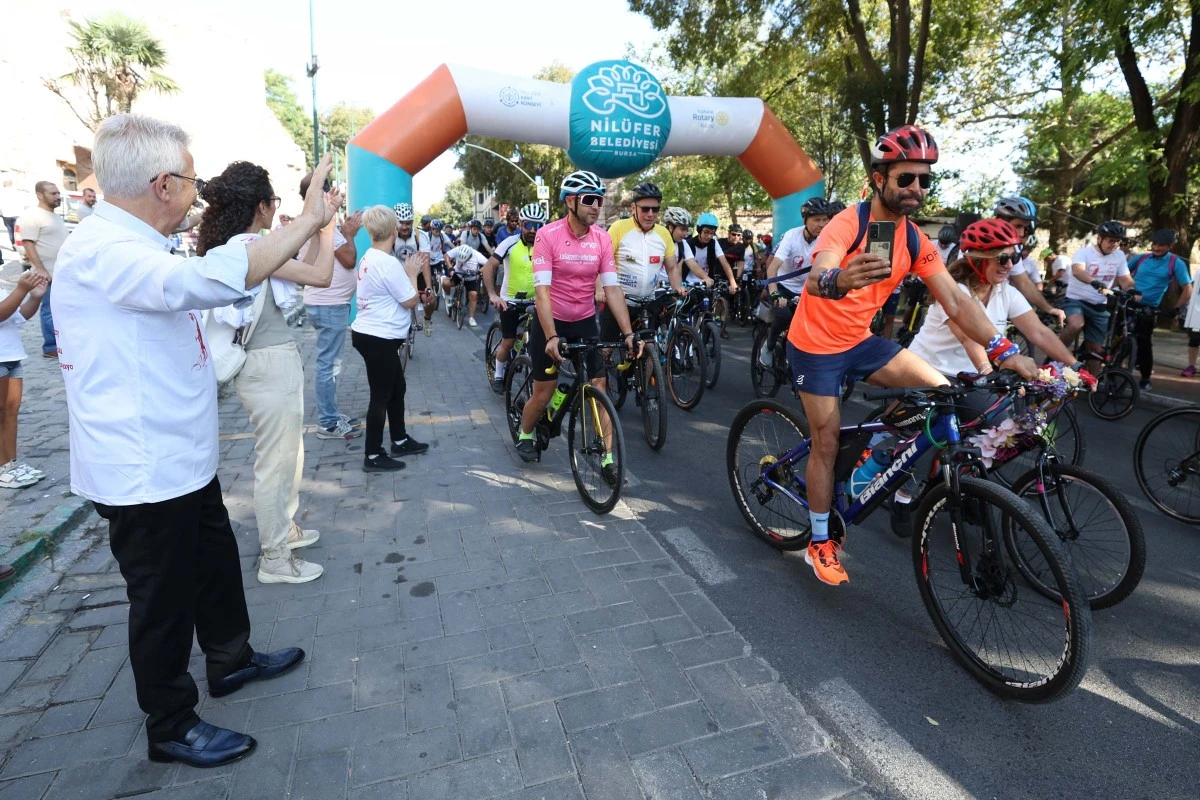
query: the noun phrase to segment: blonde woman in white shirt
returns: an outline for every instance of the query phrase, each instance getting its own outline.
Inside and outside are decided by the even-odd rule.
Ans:
[[[233,384],[249,414],[255,432],[254,505],[262,554],[257,576],[260,583],[304,583],[318,578],[324,571],[292,551],[315,543],[320,538],[316,530],[303,530],[293,521],[299,506],[299,488],[303,464],[303,362],[283,314],[301,300],[296,283],[325,288],[331,284],[334,260],[334,224],[330,223],[318,233],[316,246],[308,246],[304,261],[291,260],[278,270],[261,290],[265,296],[253,305],[257,318],[239,311],[241,326],[254,325],[249,338],[243,341],[247,359]],[[247,162],[234,162],[205,186],[201,196],[209,204],[198,232],[197,253],[202,256],[209,250],[228,243],[248,243],[261,238],[261,231],[271,231],[279,202],[265,169]]]
[[[416,274],[420,267],[417,260],[411,258],[403,265],[392,254],[396,236],[397,218],[393,210],[381,204],[364,210],[362,220],[371,240],[371,246],[359,262],[357,299],[359,312],[351,326],[352,347],[364,358],[370,394],[364,443],[365,453],[363,468],[364,472],[388,472],[403,469],[405,464],[391,456],[417,455],[426,451],[429,447],[408,435],[404,422],[406,385],[403,367],[399,357],[399,346],[412,334],[410,310],[418,303],[418,294],[414,286]],[[386,451],[383,446],[383,430],[385,417],[390,428],[391,446]]]

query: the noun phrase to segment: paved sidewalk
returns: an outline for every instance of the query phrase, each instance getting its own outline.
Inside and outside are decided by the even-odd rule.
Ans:
[[[477,336],[450,328],[441,314],[433,339],[420,338],[409,374],[410,433],[432,447],[395,476],[361,473],[362,439],[347,443],[307,437],[301,520],[323,534],[304,554],[327,569],[322,579],[300,586],[261,586],[255,579],[256,534],[251,504],[253,439],[238,399],[223,401],[221,480],[237,527],[256,648],[300,645],[310,656],[295,672],[216,701],[206,695],[201,660],[193,658],[205,720],[254,733],[260,749],[244,762],[210,771],[147,762],[142,717],[135,702],[126,644],[127,607],[123,584],[100,530],[96,545],[0,645],[0,798],[64,798],[457,798],[823,798],[867,796],[813,719],[625,503],[603,518],[586,511],[576,493],[559,440],[541,464],[525,469],[511,448],[499,400],[484,385]],[[347,343],[340,395],[344,411],[361,416],[368,396],[361,361]],[[299,334],[310,365],[313,335],[306,329]]]

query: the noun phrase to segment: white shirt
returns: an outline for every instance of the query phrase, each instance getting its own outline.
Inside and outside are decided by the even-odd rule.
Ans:
[[[358,273],[357,315],[350,330],[376,337],[395,340],[407,338],[411,322],[411,310],[400,305],[416,296],[416,291],[406,273],[405,268],[395,257],[371,247],[360,259]]]
[[[1038,267],[1036,261],[1031,257],[1026,257],[1012,266],[1010,272],[1010,276],[1015,275],[1024,274],[1029,276],[1030,280],[1036,283],[1040,281],[1041,279],[1038,273]]]
[[[414,228],[411,236],[407,239],[396,238],[393,248],[393,256],[399,260],[401,264],[406,264],[408,257],[418,252],[429,252],[430,244],[429,236],[424,231]]]
[[[1056,278],[1060,284],[1064,285],[1068,282],[1068,278],[1071,268],[1071,259],[1064,255],[1057,255],[1052,262],[1050,271],[1053,276],[1057,276],[1060,271],[1064,274]]]
[[[934,244],[943,263],[948,265],[950,263],[949,259],[951,252],[956,250],[958,246],[957,243],[953,243],[947,246],[944,246],[939,242],[935,240]]]
[[[1083,265],[1093,280],[1099,280],[1107,287],[1111,287],[1118,277],[1129,274],[1126,256],[1119,247],[1106,256],[1092,245],[1079,250],[1072,258],[1072,271],[1075,265]],[[1066,298],[1094,304],[1106,303],[1105,297],[1088,282],[1079,281],[1069,270],[1067,285]]]
[[[477,280],[482,266],[487,263],[488,258],[478,251],[467,245],[459,245],[446,254],[447,258],[451,261],[456,272],[465,280]]]
[[[0,322],[0,363],[23,361],[27,356],[20,335],[20,327],[27,321],[19,308],[7,319]]]
[[[978,372],[978,367],[970,361],[965,348],[950,329],[947,316],[940,303],[934,303],[929,310],[926,320],[908,349],[923,358],[943,374],[953,376],[960,372]],[[994,287],[986,307],[966,284],[957,284],[958,288],[980,305],[999,333],[1003,333],[1011,320],[1033,310],[1020,291],[1006,282]]]
[[[710,277],[713,277],[713,270],[719,268],[719,263],[711,265],[707,264],[708,251],[707,246],[697,246],[694,257],[698,264],[702,267],[709,273]],[[713,241],[715,248],[715,255],[719,258],[724,256],[724,252],[718,240],[714,237]]]
[[[696,285],[701,283],[700,279],[696,278],[686,263],[689,259],[694,261],[695,255],[686,238],[676,243],[677,247],[675,253],[681,273],[682,283],[686,285]],[[664,262],[659,271],[657,277],[660,285],[669,285],[669,275]]]
[[[94,207],[81,202],[76,208],[77,222],[80,222],[87,217],[92,215],[94,212]]]
[[[248,265],[245,244],[227,244],[210,250],[204,257],[186,258],[169,253],[170,241],[141,220],[106,202],[99,202],[93,215],[82,221],[60,250],[51,299],[69,414],[72,491],[98,503],[121,506],[158,502],[183,496],[206,486],[215,476],[218,457],[217,386],[198,310],[251,302],[254,294],[244,289]]]
[[[774,257],[779,258],[782,263],[776,276],[804,269],[803,274],[781,281],[777,285],[787,289],[797,295],[801,294],[812,266],[811,255],[816,239],[811,242],[806,239],[804,226],[798,226],[787,231],[783,236]]]
[[[335,256],[331,283],[329,287],[305,287],[302,301],[307,305],[321,306],[348,305],[355,292],[356,284],[356,272],[353,267],[348,269],[342,266]],[[347,240],[338,227],[334,229],[333,246],[335,251],[346,244]],[[309,245],[307,241],[298,254],[298,259],[303,260]]]

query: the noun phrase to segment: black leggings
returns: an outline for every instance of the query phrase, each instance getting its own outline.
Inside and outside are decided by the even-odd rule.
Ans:
[[[388,452],[382,445],[384,420],[386,415],[393,441],[403,441],[406,437],[404,418],[404,401],[406,385],[403,369],[398,352],[403,339],[387,339],[352,331],[352,345],[363,357],[366,369],[370,396],[366,422],[365,456]]]

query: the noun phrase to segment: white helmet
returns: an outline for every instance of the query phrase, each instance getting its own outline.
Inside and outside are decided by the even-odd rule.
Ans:
[[[562,180],[559,201],[565,200],[566,196],[585,194],[592,194],[605,195],[604,185],[598,175],[593,172],[581,170],[571,173]]]
[[[393,208],[399,222],[412,222],[414,219],[414,213],[411,204],[406,202],[398,202]]]
[[[673,226],[681,226],[690,229],[692,222],[692,218],[689,212],[680,207],[668,207],[662,214],[661,221],[664,225]]]
[[[538,223],[545,223],[547,219],[546,209],[539,203],[534,202],[523,206],[520,210],[520,220],[523,222],[527,221]]]
[[[459,245],[451,250],[447,255],[452,260],[456,266],[460,266],[472,260],[475,252],[474,249],[467,245]]]

